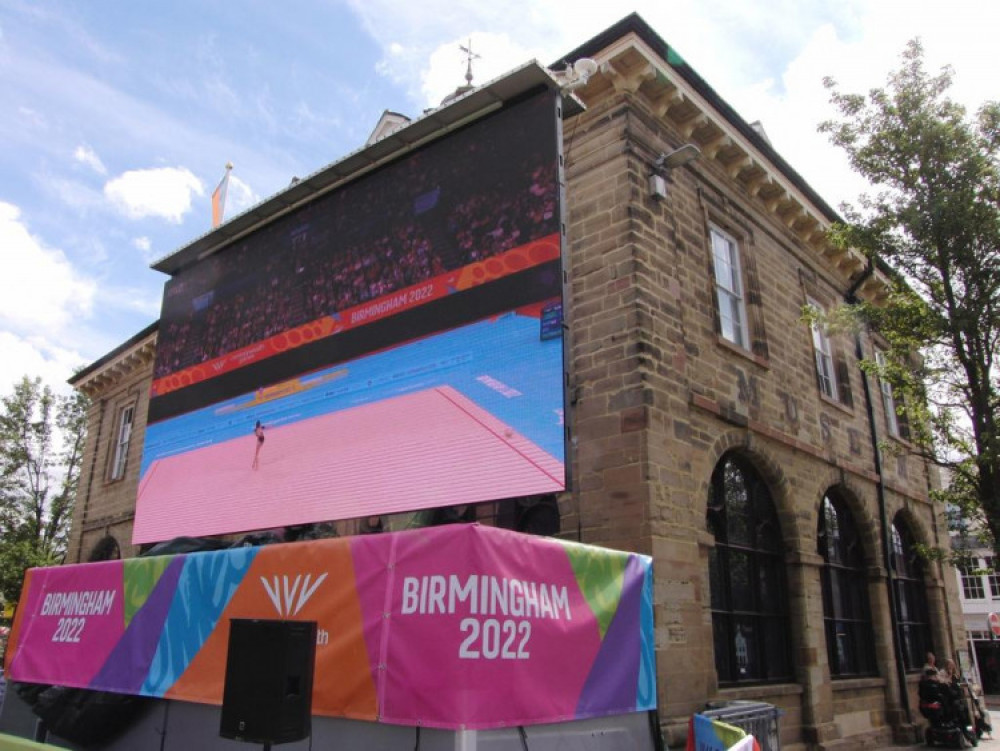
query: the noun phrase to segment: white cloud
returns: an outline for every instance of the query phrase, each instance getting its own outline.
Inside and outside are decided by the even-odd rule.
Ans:
[[[505,33],[476,32],[441,44],[431,53],[421,74],[421,90],[425,101],[432,106],[436,106],[448,95],[454,92],[458,86],[465,84],[464,69],[467,63],[466,53],[459,48],[471,46],[473,53],[480,56],[472,62],[473,85],[481,85],[532,59],[533,51],[521,45]]]
[[[48,122],[42,114],[31,108],[22,105],[18,107],[18,115],[22,124],[34,130],[44,130],[48,128]]]
[[[41,337],[22,337],[8,331],[0,331],[0,350],[5,354],[0,360],[0,396],[10,393],[14,384],[24,376],[32,378],[39,377],[57,393],[64,395],[71,393],[72,389],[66,382],[72,375],[74,370],[86,364],[88,360],[78,352],[57,346]]]
[[[398,0],[348,0],[362,25],[384,51],[375,71],[407,89],[410,96],[422,107],[437,106],[442,98],[464,83],[465,63],[459,45],[465,45],[471,36],[474,52],[482,56],[473,63],[474,85],[481,84],[533,58],[546,65],[626,15],[628,10],[605,3],[577,3],[566,0],[513,0],[501,3],[487,3],[468,0],[426,0],[420,3],[403,3]],[[663,5],[662,0],[646,0],[638,5],[646,20],[652,22],[651,15],[645,12]],[[402,104],[386,103],[389,108],[399,109]]]
[[[139,236],[132,238],[131,243],[132,247],[139,251],[140,256],[146,264],[151,264],[156,260],[157,255],[153,250],[152,240],[146,236]]]
[[[225,218],[231,218],[259,203],[261,198],[248,184],[231,172],[226,194]]]
[[[948,6],[926,3],[912,3],[903,14],[894,3],[866,3],[857,9],[849,34],[829,23],[815,28],[802,38],[800,47],[773,78],[739,86],[728,80],[720,92],[748,120],[761,119],[777,151],[836,209],[842,201],[855,202],[860,193],[871,190],[864,180],[850,169],[843,152],[831,145],[827,136],[816,131],[820,122],[838,117],[821,82],[826,75],[835,78],[839,91],[865,94],[872,88],[885,86],[889,73],[900,66],[900,56],[908,40],[920,36],[925,49],[925,69],[934,75],[946,63],[955,68],[955,85],[948,95],[975,110],[987,97],[993,97],[994,63],[988,56],[990,29],[1000,28],[1000,6],[986,8],[965,0],[957,0]],[[977,18],[971,29],[963,22],[961,34],[956,27],[960,19]]]
[[[104,194],[121,213],[130,218],[137,219],[151,216],[163,218],[178,224],[191,209],[193,195],[204,196],[204,189],[201,181],[185,167],[166,167],[128,171],[108,182],[104,188]]]
[[[832,26],[825,25],[804,41],[804,46],[796,58],[790,61],[777,79],[761,80],[752,85],[734,88],[729,102],[749,121],[760,120],[775,148],[835,210],[843,200],[852,200],[867,187],[865,181],[850,169],[844,154],[830,144],[827,136],[818,132],[817,127],[823,120],[835,117],[836,113],[829,103],[829,94],[822,85],[823,77],[834,73],[843,78],[855,78],[857,64],[850,44],[840,39]]]
[[[97,173],[103,175],[107,175],[107,169],[99,157],[89,145],[79,145],[74,152],[74,158],[79,162],[89,167]]]
[[[45,247],[39,239],[31,235],[21,220],[19,208],[8,203],[0,202],[0,260],[5,271],[0,276],[0,321],[19,330],[23,335],[38,334],[61,336],[76,318],[90,316],[95,294],[95,283],[78,273],[60,250]]]
[[[132,286],[118,286],[108,285],[102,289],[102,302],[108,310],[117,310],[140,314],[143,320],[152,320],[159,317],[161,305],[161,295],[158,289],[155,294],[151,294],[149,289]]]
[[[47,171],[35,177],[45,192],[52,195],[61,203],[73,209],[79,214],[83,215],[94,209],[101,209],[105,207],[106,201],[100,189],[75,179],[56,176]]]
[[[928,71],[935,72],[944,64],[953,65],[956,75],[952,96],[974,109],[987,98],[995,98],[994,32],[1000,27],[1000,3],[960,0],[944,4],[930,0],[848,0],[835,4],[813,0],[780,0],[768,3],[721,0],[635,0],[626,8],[552,0],[517,0],[493,4],[463,0],[429,0],[424,3],[402,3],[397,0],[349,0],[369,35],[383,48],[377,72],[404,86],[421,107],[435,106],[461,83],[464,67],[458,45],[470,38],[483,59],[474,62],[476,85],[533,57],[547,65],[634,10],[728,102],[749,121],[761,119],[776,149],[834,207],[844,199],[853,200],[865,185],[848,167],[845,156],[816,131],[820,122],[835,115],[821,79],[832,75],[845,91],[862,92],[886,82],[907,40],[919,35],[924,43]],[[400,103],[386,103],[399,110]]]

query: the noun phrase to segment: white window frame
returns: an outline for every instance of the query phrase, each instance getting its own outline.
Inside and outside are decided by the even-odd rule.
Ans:
[[[892,437],[899,438],[901,437],[895,399],[893,392],[892,385],[887,379],[880,377],[879,382],[882,401],[886,417],[887,428],[889,433]],[[876,365],[881,369],[885,368],[887,361],[885,351],[876,348],[874,352]]]
[[[734,237],[714,225],[710,225],[710,232],[717,303],[720,320],[720,334],[727,341],[745,350],[750,350],[749,331],[739,244]]]
[[[968,564],[962,564],[959,568],[962,590],[962,599],[968,601],[977,601],[986,599],[986,591],[979,561],[978,560]]]
[[[127,463],[129,445],[134,421],[135,405],[130,404],[121,408],[119,412],[118,427],[115,444],[115,452],[110,474],[110,480],[121,480],[124,476]]]
[[[839,393],[832,344],[827,333],[817,321],[812,323],[812,337],[818,381],[821,392],[825,396],[832,400],[839,401]],[[826,309],[813,298],[807,298],[807,304],[821,313]]]

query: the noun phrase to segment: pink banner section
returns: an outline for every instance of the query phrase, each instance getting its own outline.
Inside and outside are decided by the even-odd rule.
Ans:
[[[221,704],[230,618],[315,620],[318,631],[313,714],[454,729],[529,725],[652,709],[656,698],[653,657],[651,564],[647,557],[472,525],[454,525],[407,532],[33,570],[27,580],[6,658],[11,679]]]
[[[314,417],[269,429],[264,470],[251,472],[248,458],[252,453],[253,434],[154,461],[139,484],[133,540],[137,542],[169,539],[198,529],[204,535],[305,523],[317,519],[340,519],[434,507],[461,489],[462,501],[475,502],[493,499],[499,486],[515,494],[561,491],[564,487],[564,464],[455,389],[444,385]],[[438,461],[437,472],[427,470],[430,461]],[[373,454],[383,471],[373,471]],[[337,488],[337,493],[323,492],[327,488]]]
[[[103,658],[121,637],[124,630],[123,599],[121,588],[121,568],[117,562],[88,565],[85,576],[79,566],[57,567],[35,571],[35,576],[42,579],[44,585],[29,588],[22,596],[20,611],[35,614],[31,621],[33,639],[40,647],[19,655],[25,674],[44,674],[48,683],[58,684],[87,685],[103,664]],[[84,629],[89,627],[84,640]],[[79,648],[85,642],[88,648]]]

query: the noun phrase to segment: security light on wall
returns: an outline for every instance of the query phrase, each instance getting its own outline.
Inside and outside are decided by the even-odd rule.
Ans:
[[[658,174],[654,174],[649,177],[649,191],[651,196],[656,199],[662,199],[666,197],[667,193],[667,184],[665,178]]]
[[[661,153],[654,163],[656,168],[660,170],[668,170],[677,168],[686,165],[701,155],[700,151],[696,145],[688,143],[668,153]]]
[[[697,146],[693,144],[687,144],[668,153],[661,153],[654,162],[654,172],[649,178],[649,190],[652,197],[658,199],[666,198],[667,193],[667,185],[665,177],[662,173],[685,165],[699,157],[701,153]]]

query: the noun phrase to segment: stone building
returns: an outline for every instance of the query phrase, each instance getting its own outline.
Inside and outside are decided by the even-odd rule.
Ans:
[[[952,530],[952,547],[966,556],[965,560],[953,570],[958,585],[963,622],[966,636],[966,649],[958,654],[967,675],[979,683],[984,693],[993,694],[1000,692],[1000,647],[995,629],[1000,629],[996,616],[1000,608],[1000,574],[997,567],[997,561],[992,549],[981,545],[976,534],[971,530],[965,530],[965,534]]]
[[[158,326],[154,323],[75,375],[69,383],[89,397],[88,427],[67,554],[67,563],[121,558],[135,556],[139,551],[131,543],[141,456]]]
[[[838,216],[773,149],[759,129],[747,124],[639,18],[631,16],[566,56],[595,58],[600,70],[578,93],[588,109],[564,125],[572,296],[572,367],[577,483],[563,529],[578,526],[585,541],[646,551],[655,557],[661,719],[673,729],[706,699],[758,699],[783,708],[783,741],[823,748],[887,743],[920,719],[913,692],[927,649],[953,653],[962,643],[950,572],[915,555],[914,544],[947,547],[947,526],[927,495],[937,481],[930,467],[907,453],[906,427],[889,387],[863,375],[858,359],[879,357],[876,338],[832,337],[801,322],[804,305],[827,309],[854,297],[878,301],[885,292],[885,278],[861,256],[832,248],[823,232]],[[702,157],[681,168],[665,169],[671,153],[692,142]],[[878,451],[882,440],[900,451]]]
[[[562,58],[595,60],[596,71],[571,85],[585,109],[564,114],[562,152],[565,174],[572,486],[559,500],[561,536],[654,556],[660,723],[670,746],[683,742],[689,716],[710,701],[757,699],[780,707],[783,748],[861,748],[914,740],[918,723],[915,684],[927,650],[953,654],[963,643],[954,575],[915,554],[917,545],[948,546],[946,524],[927,496],[937,481],[931,469],[909,452],[904,414],[890,388],[860,371],[858,359],[878,357],[878,338],[833,336],[802,321],[805,305],[827,310],[849,299],[881,300],[887,291],[885,275],[858,253],[832,248],[824,232],[838,216],[772,148],[761,128],[746,123],[639,16],[630,16]],[[139,450],[155,325],[80,374],[72,382],[96,399],[69,560],[85,560],[106,534],[114,537],[126,554],[137,461],[115,459],[129,405],[133,405],[130,452]]]

